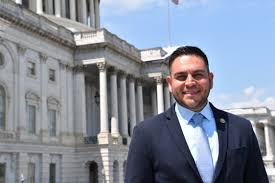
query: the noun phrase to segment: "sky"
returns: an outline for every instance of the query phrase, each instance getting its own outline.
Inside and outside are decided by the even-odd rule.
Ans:
[[[139,49],[143,49],[157,47],[191,45],[200,47],[204,51],[208,57],[210,66],[210,70],[214,73],[214,86],[211,92],[209,99],[216,106],[225,109],[231,108],[252,107],[260,107],[265,106],[275,111],[275,0],[179,0],[179,5],[174,4],[168,0],[102,0],[100,9],[101,13],[101,26],[125,40]],[[168,25],[170,25],[170,42],[169,37]]]

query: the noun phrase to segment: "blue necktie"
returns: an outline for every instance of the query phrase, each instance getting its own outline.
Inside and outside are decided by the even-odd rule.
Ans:
[[[204,117],[201,113],[195,113],[189,122],[193,123],[195,131],[194,138],[195,138],[196,146],[195,150],[192,154],[199,172],[202,179],[204,183],[211,183],[213,178],[214,169],[211,152],[209,145],[208,139],[204,131],[202,124]]]

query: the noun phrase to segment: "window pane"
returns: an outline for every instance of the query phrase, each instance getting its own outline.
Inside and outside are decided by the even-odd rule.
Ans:
[[[35,75],[35,63],[31,62],[28,62],[27,69],[28,75]]]
[[[54,163],[50,163],[50,178],[49,176],[50,180],[50,183],[55,183],[56,181],[56,164]]]
[[[31,183],[35,183],[35,164],[33,163],[28,163],[28,182]]]
[[[4,57],[2,53],[0,53],[0,66],[4,64]]]
[[[49,110],[49,126],[50,136],[56,136],[56,111],[54,110]]]
[[[5,97],[5,92],[3,88],[3,87],[0,86],[0,129],[4,130],[5,128],[5,110],[6,112],[5,107],[5,99],[6,95]]]
[[[0,163],[0,183],[5,183],[5,179],[6,165],[4,163]]]
[[[32,134],[36,133],[35,132],[35,128],[36,116],[36,107],[32,105],[28,105],[28,132]]]
[[[55,70],[53,69],[49,69],[49,80],[51,81],[55,81]]]

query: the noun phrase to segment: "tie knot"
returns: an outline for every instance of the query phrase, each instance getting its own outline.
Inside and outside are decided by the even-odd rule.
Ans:
[[[201,125],[202,122],[204,117],[201,113],[196,113],[192,116],[191,120],[194,124],[194,125],[198,126],[196,125]]]

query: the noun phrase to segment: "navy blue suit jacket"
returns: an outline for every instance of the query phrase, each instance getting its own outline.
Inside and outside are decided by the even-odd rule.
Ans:
[[[129,150],[126,169],[125,183],[203,183],[190,151],[176,115],[173,105],[169,110],[143,122],[139,123],[134,130]],[[218,109],[211,104],[212,111],[215,117],[219,143],[219,154],[214,174],[213,183],[268,183],[268,180],[256,137],[249,121],[245,119]]]

